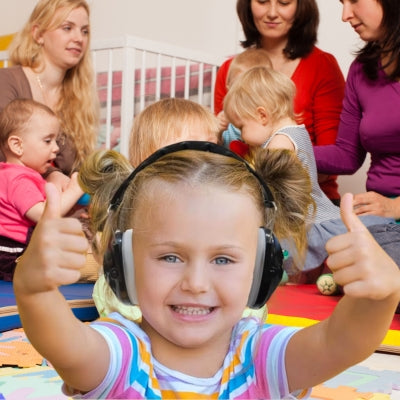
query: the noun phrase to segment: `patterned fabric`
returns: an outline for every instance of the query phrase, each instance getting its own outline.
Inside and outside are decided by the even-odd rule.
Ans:
[[[233,141],[243,140],[241,138],[241,131],[235,127],[235,126],[230,123],[229,123],[227,128],[222,134],[223,146],[229,149],[230,147],[230,143]]]
[[[314,223],[319,223],[327,220],[336,219],[340,219],[340,208],[333,204],[322,191],[318,183],[318,176],[315,159],[314,157],[312,144],[307,131],[304,125],[294,125],[285,127],[276,132],[264,143],[263,147],[268,147],[268,145],[275,136],[279,134],[288,137],[293,144],[298,157],[309,173],[312,185],[312,196],[317,205],[317,211],[315,216]]]
[[[270,325],[260,325],[259,320],[252,318],[242,319],[233,329],[230,347],[222,367],[212,378],[198,378],[175,371],[161,364],[152,356],[150,340],[137,324],[127,320],[117,313],[111,313],[109,319],[93,322],[91,326],[102,334],[110,347],[111,358],[108,373],[98,388],[84,395],[75,395],[75,398],[109,398],[154,399],[176,398],[185,399],[253,399],[257,398],[268,399],[294,398],[289,394],[284,360],[287,343],[297,329]],[[301,393],[296,393],[297,396],[308,396],[310,390],[306,390]]]

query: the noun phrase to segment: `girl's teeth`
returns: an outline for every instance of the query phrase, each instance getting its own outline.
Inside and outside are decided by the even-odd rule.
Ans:
[[[186,307],[182,306],[173,306],[174,311],[180,314],[189,315],[205,315],[210,313],[212,309],[208,308]]]

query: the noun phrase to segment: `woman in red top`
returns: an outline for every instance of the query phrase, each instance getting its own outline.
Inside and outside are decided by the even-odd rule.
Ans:
[[[241,43],[244,48],[256,47],[265,49],[268,53],[274,69],[283,73],[290,77],[296,85],[295,111],[299,116],[298,123],[304,123],[310,135],[313,145],[326,145],[335,143],[344,92],[344,77],[334,56],[321,50],[315,46],[317,39],[317,31],[319,20],[319,12],[315,0],[255,0],[237,0],[237,13],[241,22],[245,37]],[[223,63],[218,71],[215,88],[214,109],[217,116],[223,109],[223,100],[227,91],[226,84],[226,78],[232,57]],[[333,202],[337,204],[341,201],[335,176],[319,175],[319,182],[322,189]]]

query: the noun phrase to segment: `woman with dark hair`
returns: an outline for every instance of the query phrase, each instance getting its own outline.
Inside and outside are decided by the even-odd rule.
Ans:
[[[274,69],[290,77],[296,86],[295,109],[299,123],[304,123],[309,133],[313,145],[325,145],[335,143],[344,92],[344,78],[336,59],[331,55],[321,50],[315,46],[319,21],[319,11],[315,0],[287,0],[283,2],[278,0],[237,0],[236,9],[244,32],[245,38],[241,43],[244,48],[261,48],[267,51]],[[226,79],[232,57],[223,63],[218,71],[215,89],[214,110],[217,115],[223,110],[223,100],[227,92]],[[334,203],[338,204],[340,198],[337,188],[336,176],[320,175],[319,182],[322,189],[325,193]]]
[[[360,168],[368,152],[371,156],[371,163],[367,174],[366,193],[357,194],[354,199],[354,209],[359,216],[372,214],[400,219],[400,58],[400,10],[398,0],[360,0],[356,2],[347,0],[343,0],[342,20],[349,23],[366,44],[359,50],[349,70],[346,86],[346,90],[336,144],[328,146],[315,148],[315,155],[319,170],[327,173],[352,174]]]

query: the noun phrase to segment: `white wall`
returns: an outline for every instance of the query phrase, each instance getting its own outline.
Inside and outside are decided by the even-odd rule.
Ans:
[[[90,0],[92,15],[92,30],[94,39],[107,38],[129,34],[155,40],[165,41],[179,46],[191,48],[213,54],[227,56],[240,50],[239,41],[241,37],[241,29],[236,15],[235,0],[120,0]],[[337,0],[317,0],[320,8],[321,18],[319,37],[319,46],[324,49],[333,53],[338,59],[345,73],[352,58],[351,51],[354,47],[356,36],[349,26],[340,20],[341,10],[341,3]],[[0,0],[0,35],[18,31],[29,16],[37,0]]]
[[[235,0],[89,0],[92,13],[91,17],[93,40],[119,36],[127,34],[164,42],[221,56],[227,56],[240,51],[241,28],[236,15]],[[342,4],[337,0],[317,0],[320,10],[321,17],[318,46],[335,55],[345,75],[353,58],[352,52],[360,45],[358,38],[349,25],[341,21]],[[37,0],[0,0],[0,35],[14,32],[20,29],[29,16]],[[356,179],[352,177],[340,177],[340,186],[341,192],[350,190],[356,193],[364,190],[365,184],[365,166],[357,175]]]

